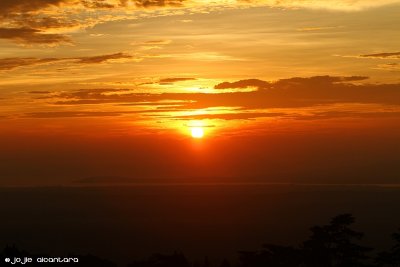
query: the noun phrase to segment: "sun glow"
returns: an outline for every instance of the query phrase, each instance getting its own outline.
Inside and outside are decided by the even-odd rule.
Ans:
[[[193,138],[200,139],[204,137],[205,132],[204,125],[203,121],[195,120],[197,121],[191,121],[188,126],[189,126],[190,133]]]
[[[203,138],[204,134],[204,129],[201,127],[192,127],[191,130],[191,134],[193,138],[197,138],[198,139]]]

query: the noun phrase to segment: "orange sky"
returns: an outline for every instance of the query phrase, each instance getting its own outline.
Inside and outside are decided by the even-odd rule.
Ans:
[[[348,183],[397,183],[400,146],[398,139],[400,114],[400,38],[398,27],[400,23],[400,1],[354,1],[347,0],[261,1],[137,0],[3,0],[0,6],[0,185],[14,185],[69,184],[73,181],[92,176],[113,176],[174,181],[275,182]],[[191,137],[194,128],[205,135],[196,140]]]

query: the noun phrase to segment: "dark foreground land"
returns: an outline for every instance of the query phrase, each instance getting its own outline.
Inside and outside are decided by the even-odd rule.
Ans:
[[[243,267],[278,266],[400,266],[400,237],[397,230],[400,225],[400,188],[395,186],[309,186],[287,185],[171,185],[96,187],[24,188],[0,188],[1,237],[0,244],[3,248],[1,257],[78,257],[81,263],[70,263],[71,266],[129,266],[136,267],[237,266]],[[51,266],[67,266],[67,263],[40,263]],[[2,260],[1,265],[9,265]]]

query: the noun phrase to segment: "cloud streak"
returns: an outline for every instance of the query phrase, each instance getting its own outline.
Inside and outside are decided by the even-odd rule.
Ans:
[[[268,82],[255,79],[243,80],[231,83],[221,83],[215,87],[221,87],[228,88],[228,84],[234,86],[254,86],[258,83],[257,90],[248,92],[229,92],[209,94],[205,93],[166,93],[156,94],[146,93],[104,94],[100,91],[88,90],[90,91],[82,90],[74,92],[60,93],[56,98],[63,98],[66,100],[57,101],[57,104],[97,104],[106,103],[149,102],[169,100],[184,101],[190,101],[183,105],[187,108],[203,108],[223,106],[233,106],[249,108],[281,108],[304,107],[319,105],[339,103],[371,103],[395,105],[400,105],[400,84],[365,84],[355,85],[350,82],[358,82],[366,79],[366,77],[357,76],[347,77],[316,76],[308,78],[292,78],[279,80],[275,82]]]
[[[17,113],[12,116],[19,118],[44,119],[95,117],[100,118],[116,117],[116,120],[129,120],[146,121],[147,123],[169,121],[173,124],[191,120],[250,121],[262,119],[273,120],[308,120],[353,119],[358,120],[362,119],[385,120],[400,118],[400,84],[366,84],[367,77],[359,76],[340,77],[330,76],[315,76],[306,78],[296,77],[274,81],[266,81],[258,79],[247,79],[235,81],[223,82],[215,85],[215,89],[213,93],[197,92],[187,92],[159,93],[159,91],[143,91],[140,84],[137,88],[131,89],[93,88],[89,89],[54,91],[37,90],[24,92],[24,102],[28,96],[37,103],[43,103],[43,107],[32,112]],[[255,90],[248,91],[225,90],[251,87]],[[183,79],[178,77],[169,79]]]
[[[340,10],[351,11],[357,11],[362,10],[368,8],[374,8],[387,5],[393,4],[397,4],[400,2],[397,0],[384,0],[380,1],[368,0],[240,0],[239,2],[245,3],[262,4],[270,6],[275,6],[301,8],[324,9]]]
[[[0,58],[0,70],[12,70],[21,67],[39,65],[43,65],[61,62],[69,62],[73,64],[79,64],[83,65],[88,64],[96,64],[109,63],[124,62],[132,60],[141,60],[136,58],[129,54],[120,52],[118,53],[102,55],[81,57],[59,58],[35,58],[31,57],[27,58]]]
[[[63,59],[55,58],[42,58],[44,59],[36,58],[3,58],[1,59],[0,60],[0,70],[10,70],[26,66],[39,65],[48,64],[60,61]]]
[[[132,12],[139,12],[143,10],[156,9],[175,9],[188,8],[192,13],[203,8],[231,8],[247,6],[260,6],[294,8],[329,9],[350,11],[376,7],[392,4],[400,3],[400,0],[383,0],[379,1],[365,0],[282,0],[278,1],[274,0],[231,0],[211,1],[193,0],[1,0],[0,5],[0,38],[10,40],[19,44],[36,44],[53,46],[72,43],[70,37],[63,32],[90,27],[105,21],[121,20],[129,18],[136,18]],[[102,11],[101,16],[97,17],[92,14],[94,10]],[[147,16],[152,16],[147,10]],[[91,14],[87,20],[87,14]]]
[[[226,82],[218,84],[214,87],[221,89],[255,87],[254,91],[224,91],[213,93],[134,93],[127,91],[119,95],[119,90],[103,89],[96,90],[92,89],[58,93],[41,97],[43,99],[53,100],[53,104],[62,106],[66,105],[79,106],[84,105],[113,104],[121,106],[145,106],[140,110],[134,112],[145,116],[176,119],[221,119],[225,120],[246,119],[253,119],[263,117],[291,117],[284,112],[272,112],[271,109],[292,109],[292,113],[298,109],[324,110],[328,107],[338,107],[346,105],[367,106],[375,105],[373,110],[357,111],[354,115],[358,117],[370,117],[377,113],[381,117],[395,116],[394,112],[400,108],[400,84],[376,84],[358,83],[368,78],[360,76],[341,77],[323,76],[317,76],[308,78],[301,78],[297,77],[270,82],[257,79],[240,80],[235,82]],[[301,115],[298,114],[294,116],[305,119],[311,116]],[[327,114],[320,114],[315,117],[328,118]],[[199,114],[194,114],[189,111],[204,110]],[[376,108],[377,106],[388,107],[387,109]],[[351,111],[344,114],[351,116]]]
[[[400,52],[393,52],[389,53],[380,53],[370,54],[360,55],[360,57],[365,58],[370,58],[387,59],[400,59]]]
[[[86,57],[81,57],[76,59],[79,60],[75,63],[88,64],[97,64],[112,61],[124,60],[128,60],[133,59],[133,56],[130,55],[126,53],[120,53],[122,52],[118,53],[105,55]]]
[[[30,28],[24,27],[22,28],[0,28],[0,39],[8,39],[13,41],[19,44],[38,44],[51,46],[55,46],[63,43],[70,44],[73,42],[68,36],[60,34],[53,34],[47,33],[41,30]]]
[[[174,78],[167,78],[161,79],[159,80],[159,84],[164,85],[168,85],[178,82],[187,81],[196,80],[195,78],[185,77],[178,77]]]
[[[41,112],[27,113],[22,117],[35,118],[63,118],[70,117],[74,118],[85,117],[108,117],[121,116],[121,115],[133,113],[134,112],[120,111],[113,112],[89,111],[67,111],[59,112],[55,111],[57,112]]]
[[[150,8],[161,7],[170,6],[179,7],[184,5],[186,3],[191,1],[185,0],[134,0],[135,6],[141,8],[139,7]],[[123,1],[122,2],[128,3],[131,1]]]

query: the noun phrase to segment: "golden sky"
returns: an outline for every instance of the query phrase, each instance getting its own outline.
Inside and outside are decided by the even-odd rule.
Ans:
[[[188,175],[190,169],[209,169],[197,176],[235,176],[251,168],[245,164],[234,171],[222,166],[225,157],[216,143],[223,141],[221,146],[236,147],[242,157],[250,154],[260,160],[253,163],[251,177],[260,177],[267,172],[255,166],[264,160],[259,154],[257,142],[241,148],[231,138],[262,140],[283,139],[297,134],[305,138],[285,143],[284,150],[305,157],[298,145],[308,144],[314,135],[328,134],[327,142],[350,144],[356,134],[369,133],[376,138],[358,144],[360,149],[377,139],[388,141],[381,147],[387,147],[385,157],[394,165],[398,146],[394,138],[399,131],[400,111],[400,1],[396,0],[279,0],[224,0],[220,1],[174,0],[1,0],[0,5],[0,133],[3,145],[2,159],[14,157],[0,175],[7,182],[19,176],[26,183],[29,171],[36,170],[36,176],[51,176],[55,173],[43,171],[47,162],[35,169],[35,163],[27,163],[35,154],[52,155],[51,146],[63,147],[59,153],[69,155],[86,153],[77,145],[84,139],[88,147],[94,147],[104,141],[109,146],[102,152],[112,150],[111,140],[123,140],[116,147],[131,142],[126,140],[146,138],[141,144],[152,146],[160,140],[188,145],[180,155],[183,161],[165,163],[169,176]],[[176,172],[177,166],[189,166],[183,155],[217,158],[213,166],[198,159],[195,167]],[[162,162],[161,155],[174,145],[158,145],[150,155],[157,155],[153,162]],[[104,170],[92,172],[93,167],[87,167],[88,171],[81,175],[68,171],[64,176],[75,177],[108,172]],[[375,145],[361,165],[376,160]],[[83,172],[84,165],[81,157],[72,168]],[[141,170],[149,169],[150,160],[141,163]],[[14,170],[21,161],[27,172]],[[203,139],[192,144],[191,135]],[[29,156],[20,161],[21,149]],[[140,144],[137,154],[147,154]],[[274,170],[285,164],[277,160]],[[66,148],[75,143],[74,153]],[[291,161],[284,163],[295,167],[298,163]],[[137,175],[122,170],[121,175]],[[139,175],[157,176],[144,171]],[[128,152],[121,148],[116,154]],[[333,136],[344,139],[332,141]],[[280,154],[270,148],[269,153]],[[308,169],[299,176],[310,173]],[[240,159],[231,159],[230,164]]]

